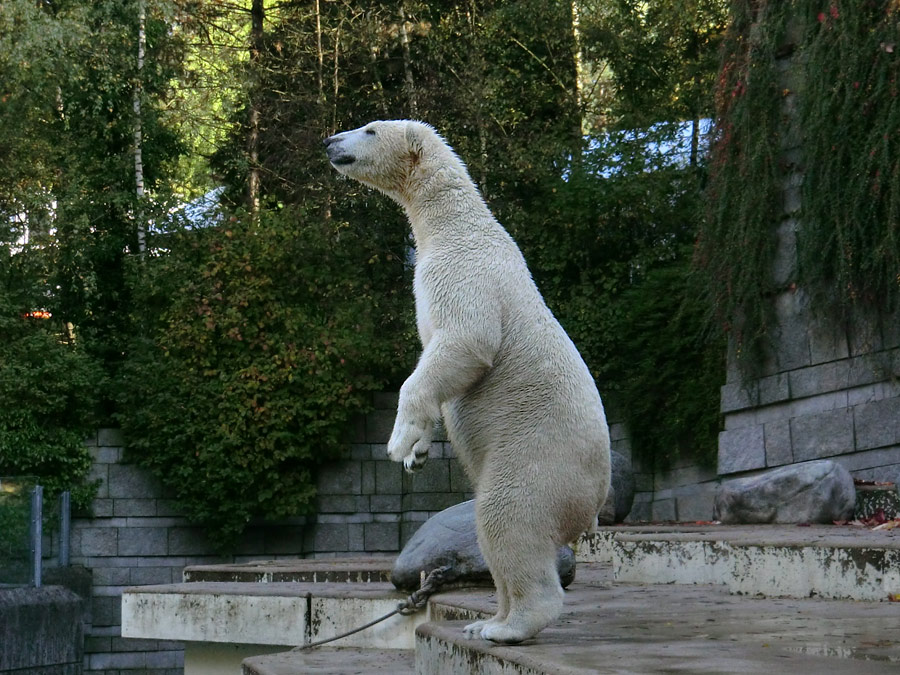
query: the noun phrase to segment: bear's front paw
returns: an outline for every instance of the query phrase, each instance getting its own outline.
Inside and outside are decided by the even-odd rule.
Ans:
[[[424,464],[427,459],[432,439],[433,425],[430,421],[420,422],[413,422],[403,421],[398,415],[387,449],[388,457],[394,461],[402,461],[406,470],[412,472],[419,470]]]

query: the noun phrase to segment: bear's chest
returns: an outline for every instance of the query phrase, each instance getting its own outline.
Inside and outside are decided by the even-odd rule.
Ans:
[[[417,328],[423,348],[427,347],[430,341],[434,331],[434,325],[431,313],[431,306],[428,289],[422,276],[417,268],[414,283],[414,294]]]

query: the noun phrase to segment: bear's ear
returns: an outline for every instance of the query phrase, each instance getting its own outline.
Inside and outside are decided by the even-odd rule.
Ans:
[[[434,131],[425,124],[417,121],[409,121],[406,125],[406,140],[413,163],[417,163],[421,159],[426,142],[427,136]]]

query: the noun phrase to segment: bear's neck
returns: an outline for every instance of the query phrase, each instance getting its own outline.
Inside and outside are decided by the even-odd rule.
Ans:
[[[444,236],[464,236],[473,234],[473,228],[484,228],[493,218],[476,187],[463,167],[445,166],[428,174],[421,173],[413,176],[396,199],[403,206],[411,226],[417,249],[426,249],[434,239]]]

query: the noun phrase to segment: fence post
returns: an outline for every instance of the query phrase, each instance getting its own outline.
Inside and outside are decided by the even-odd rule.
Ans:
[[[33,570],[32,580],[35,587],[41,587],[42,539],[42,516],[43,494],[43,487],[39,485],[35,485],[32,492],[31,507],[31,525],[30,529],[31,547]]]
[[[60,521],[59,550],[59,563],[60,567],[67,567],[70,563],[70,491],[63,491],[60,496]]]

